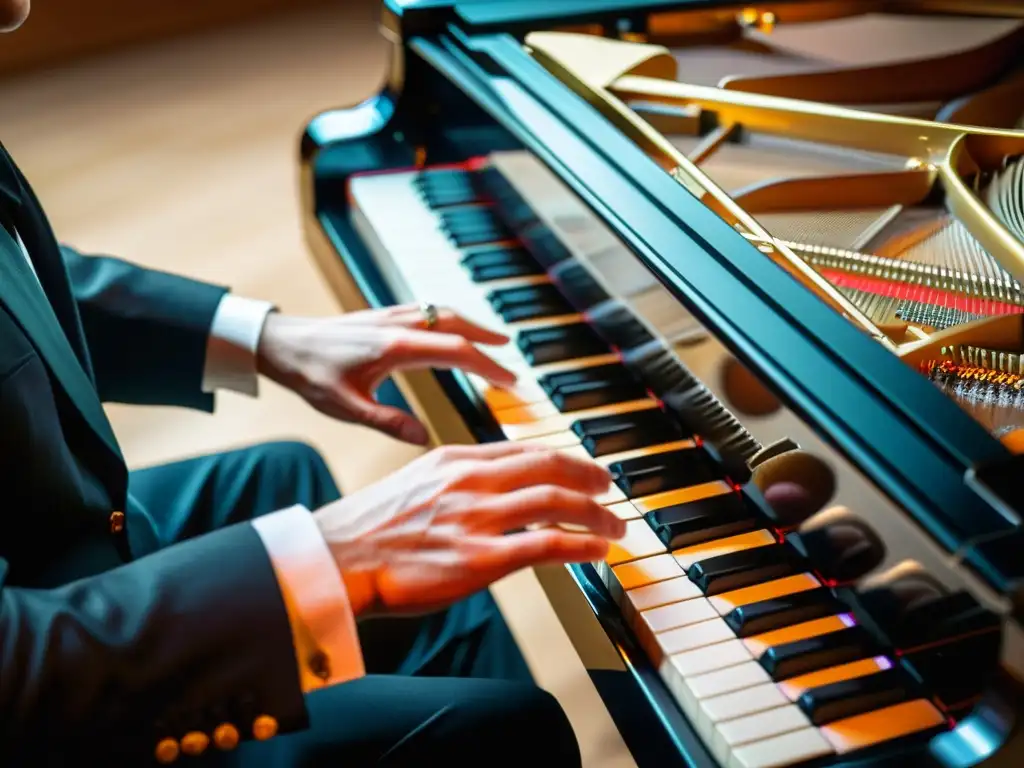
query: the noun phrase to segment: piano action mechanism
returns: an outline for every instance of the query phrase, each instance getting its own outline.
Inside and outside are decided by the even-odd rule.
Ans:
[[[781,768],[788,766],[1017,766],[1024,764],[1022,639],[1024,386],[1024,6],[1007,0],[799,1],[758,4],[608,0],[565,2],[387,1],[382,28],[394,51],[385,89],[362,104],[317,115],[305,129],[301,168],[306,230],[317,264],[347,309],[429,299],[510,334],[512,343],[491,353],[520,376],[509,391],[451,371],[402,375],[395,382],[438,444],[503,439],[541,443],[603,462],[617,479],[603,501],[627,521],[628,532],[603,563],[538,570],[516,588],[494,590],[539,682],[559,694],[580,737],[586,763]],[[568,667],[543,663],[560,649],[530,647],[531,626],[554,615],[585,681],[567,680]]]

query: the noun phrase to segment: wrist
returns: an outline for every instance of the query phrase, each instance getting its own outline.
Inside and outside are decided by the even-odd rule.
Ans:
[[[257,344],[255,357],[257,373],[279,383],[285,378],[287,367],[281,350],[286,346],[282,337],[286,335],[287,319],[275,309],[270,311],[266,317]]]
[[[330,551],[345,588],[353,615],[357,618],[364,617],[373,612],[378,602],[377,569],[372,565],[373,559],[358,542],[339,541],[336,514],[330,513],[333,504],[314,513],[313,518]]]
[[[346,590],[353,615],[357,618],[364,618],[373,613],[377,602],[377,592],[375,584],[375,574],[364,571],[354,571],[350,569],[342,569],[340,573]]]

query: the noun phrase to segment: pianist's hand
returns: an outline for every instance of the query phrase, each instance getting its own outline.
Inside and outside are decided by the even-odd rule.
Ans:
[[[273,314],[268,317],[258,346],[258,372],[299,394],[316,409],[332,417],[369,426],[401,440],[416,444],[426,444],[427,432],[414,416],[398,409],[379,404],[371,397],[378,386],[394,372],[405,369],[459,369],[479,375],[500,386],[514,383],[515,376],[485,355],[475,345],[503,345],[509,338],[468,322],[449,310],[439,309],[437,325],[430,331],[422,329],[423,318],[418,306],[401,306],[380,310],[362,311],[330,318],[302,318]]]
[[[595,463],[550,451],[505,442],[479,446],[451,446],[429,452],[390,476],[314,513],[340,569],[356,615],[418,613],[438,609],[480,590],[509,573],[535,564],[597,561],[607,556],[607,539],[624,536],[626,524],[591,497],[606,491],[611,480],[606,470]],[[535,528],[554,524],[574,524],[587,530],[571,532],[557,528]],[[535,529],[511,533],[530,526]]]

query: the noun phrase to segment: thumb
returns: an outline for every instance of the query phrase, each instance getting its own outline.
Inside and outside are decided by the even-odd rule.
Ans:
[[[346,393],[341,396],[343,408],[350,413],[351,420],[377,430],[401,441],[417,445],[426,445],[429,436],[426,429],[416,417],[395,407],[382,405],[367,398],[360,397],[352,393]]]

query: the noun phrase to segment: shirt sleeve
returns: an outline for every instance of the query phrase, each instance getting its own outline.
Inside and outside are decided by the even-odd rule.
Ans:
[[[225,294],[216,310],[208,339],[202,386],[203,391],[209,393],[219,389],[227,389],[254,397],[258,394],[258,378],[256,362],[256,355],[261,334],[268,314],[276,309],[268,302]]]
[[[343,580],[326,543],[311,513],[302,506],[294,506],[253,520],[252,524],[263,541],[282,591],[292,631],[301,685],[304,692],[349,681],[366,675],[355,621]]]

